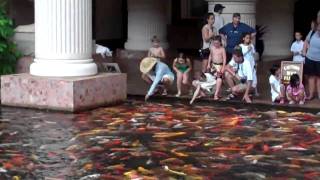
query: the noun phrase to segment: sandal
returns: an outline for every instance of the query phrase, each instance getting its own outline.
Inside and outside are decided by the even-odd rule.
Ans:
[[[226,99],[226,100],[230,100],[235,99],[235,95],[231,94],[229,94],[227,98]]]
[[[162,93],[162,96],[167,96],[168,94],[166,90],[165,89]]]

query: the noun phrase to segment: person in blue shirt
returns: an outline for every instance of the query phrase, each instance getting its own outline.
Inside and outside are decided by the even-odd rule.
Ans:
[[[169,86],[173,84],[175,77],[171,70],[170,69],[166,64],[162,62],[157,60],[156,58],[149,57],[143,59],[140,64],[140,70],[142,73],[142,79],[146,81],[147,83],[151,84],[151,86],[148,91],[145,97],[146,102],[153,94],[154,94],[159,84],[163,84],[164,85],[164,89],[162,95],[167,95],[167,90]]]
[[[225,39],[226,39],[227,43],[226,47],[227,53],[227,61],[229,62],[232,58],[232,53],[235,46],[239,45],[244,34],[249,33],[251,33],[252,37],[253,38],[256,34],[256,30],[248,25],[240,22],[241,18],[241,17],[240,13],[234,13],[232,23],[227,24],[219,30],[219,34]]]

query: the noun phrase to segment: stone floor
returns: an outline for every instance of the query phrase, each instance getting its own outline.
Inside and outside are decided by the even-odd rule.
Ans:
[[[148,89],[148,85],[141,80],[140,75],[139,67],[139,63],[142,58],[146,56],[146,52],[133,52],[121,50],[116,51],[116,58],[103,59],[99,56],[95,54],[94,58],[98,64],[104,62],[115,62],[119,64],[121,71],[128,74],[127,78],[128,95],[142,96],[146,93]],[[254,103],[257,104],[272,105],[270,97],[270,88],[268,82],[269,74],[269,70],[272,64],[280,64],[282,60],[286,60],[286,58],[274,57],[266,60],[266,58],[258,64],[258,77],[259,85],[258,89],[260,96],[254,98]],[[32,58],[23,58],[18,64],[17,69],[19,73],[25,73],[27,65],[31,63]],[[308,102],[302,106],[303,108],[320,109],[320,100],[314,100]],[[201,68],[201,61],[192,59],[193,63],[194,69],[192,76],[193,77],[197,76],[197,72],[199,72]],[[166,63],[171,65],[174,58],[174,53],[166,53],[169,54],[167,59],[170,59]],[[173,85],[170,91],[169,97],[173,97],[176,92],[176,85]],[[189,98],[191,97],[185,96],[182,98]],[[283,106],[289,106],[288,104]]]
[[[119,64],[121,69],[127,73],[128,73],[128,95],[145,95],[148,89],[148,85],[141,80],[140,75],[139,68],[139,64],[140,60],[132,57],[142,57],[146,54],[142,52],[134,54],[129,55],[122,52],[118,53],[118,57],[121,57],[117,61]],[[260,96],[254,98],[254,104],[264,104],[272,105],[270,91],[270,87],[268,82],[269,76],[269,70],[273,64],[281,64],[281,60],[276,60],[272,60],[268,59],[268,61],[263,61],[259,62],[258,67],[258,77],[259,85],[258,89]],[[306,103],[302,108],[320,109],[320,100],[314,100]],[[192,76],[195,77],[197,73],[201,68],[201,61],[197,60],[193,60],[194,72]],[[169,97],[173,97],[176,92],[176,87],[175,83],[171,89]],[[131,57],[133,58],[126,59],[122,56]],[[166,62],[171,65],[173,60]],[[182,98],[191,98],[187,95]],[[167,59],[174,59],[174,57],[170,57]],[[293,107],[287,104],[284,106]],[[226,89],[226,86],[223,88]],[[285,58],[282,60],[286,60]],[[226,95],[226,91],[224,94]]]

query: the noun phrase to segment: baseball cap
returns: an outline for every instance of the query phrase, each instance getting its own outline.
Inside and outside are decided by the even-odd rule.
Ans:
[[[226,7],[221,4],[216,4],[214,8],[214,12],[216,12],[225,8]]]

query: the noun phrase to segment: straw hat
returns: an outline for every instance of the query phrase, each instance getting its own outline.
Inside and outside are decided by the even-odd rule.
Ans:
[[[145,58],[141,61],[140,66],[140,71],[144,74],[146,74],[151,71],[154,66],[157,62],[157,60],[156,59],[151,57],[146,57],[148,58]]]

